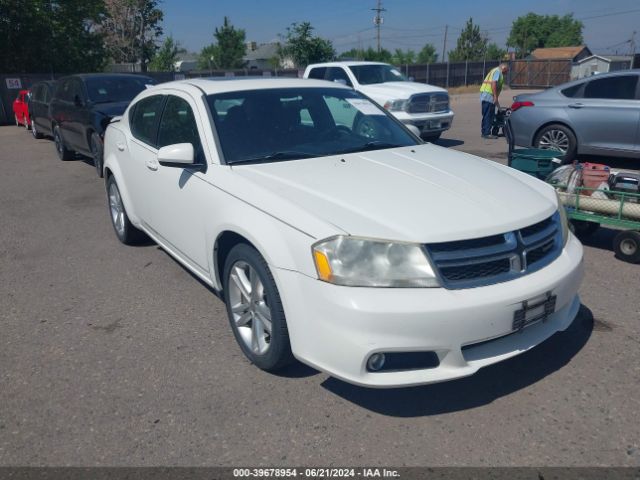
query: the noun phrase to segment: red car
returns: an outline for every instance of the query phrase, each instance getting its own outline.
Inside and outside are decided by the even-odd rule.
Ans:
[[[23,126],[29,130],[30,124],[30,118],[28,108],[28,103],[31,93],[29,90],[20,90],[16,98],[13,103],[13,109],[15,120],[17,126]]]

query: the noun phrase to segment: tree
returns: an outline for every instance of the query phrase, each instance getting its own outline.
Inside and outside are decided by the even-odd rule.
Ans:
[[[142,71],[146,71],[148,63],[154,55],[157,48],[156,39],[161,36],[163,31],[161,25],[164,14],[158,7],[160,0],[103,0],[106,6],[107,14],[101,24],[101,29],[104,35],[107,50],[112,60],[117,63],[140,63]]]
[[[179,43],[174,40],[172,36],[167,36],[162,45],[149,63],[149,68],[151,71],[170,72],[175,71],[175,65],[178,59],[178,55],[183,51],[180,47]]]
[[[102,38],[96,27],[104,15],[104,0],[0,0],[0,36],[2,43],[0,50],[0,66],[5,73],[62,73],[82,71],[99,71],[103,69],[105,56]]]
[[[502,49],[495,43],[491,43],[487,46],[486,55],[486,59],[493,60],[503,60],[507,53],[506,49]]]
[[[214,34],[216,42],[204,47],[201,52],[198,62],[199,68],[206,69],[225,69],[242,68],[244,63],[244,58],[246,51],[245,41],[246,35],[244,29],[237,29],[230,23],[229,18],[225,16],[221,28],[216,27]]]
[[[584,26],[582,22],[573,18],[572,13],[561,17],[557,15],[538,15],[534,13],[529,13],[514,20],[507,42],[507,46],[516,48],[516,55],[523,58],[530,53],[533,49],[540,48],[570,46],[577,46],[583,44],[582,30]]]
[[[400,49],[396,49],[394,52],[391,63],[397,65],[403,65],[412,64],[416,63],[416,53],[412,50],[408,50],[404,51]]]
[[[281,58],[288,57],[292,58],[297,67],[301,67],[313,63],[329,61],[335,58],[336,53],[331,42],[328,40],[312,35],[314,29],[308,21],[301,23],[294,23],[287,28],[287,32],[283,38],[284,45],[279,47],[279,55]]]
[[[201,69],[209,69],[207,70],[219,69],[217,62],[218,50],[216,44],[211,44],[204,47],[201,51],[198,58],[198,68]]]
[[[352,59],[368,61],[375,61],[389,63],[395,63],[394,57],[391,52],[383,48],[379,52],[371,47],[369,47],[365,50],[361,49],[353,49],[344,52],[338,57],[341,59]]]
[[[484,56],[488,41],[486,37],[481,34],[479,25],[473,25],[473,20],[471,17],[467,22],[458,39],[457,44],[455,49],[449,52],[449,61],[466,61],[481,60]]]
[[[415,63],[422,64],[428,64],[437,62],[438,56],[436,52],[436,48],[431,44],[426,44],[420,51],[417,56],[417,62]]]

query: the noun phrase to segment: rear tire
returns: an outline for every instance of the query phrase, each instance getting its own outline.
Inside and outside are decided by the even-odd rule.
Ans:
[[[53,133],[55,146],[59,159],[63,161],[68,161],[74,159],[74,152],[68,149],[64,143],[60,130],[59,126],[55,125]]]
[[[614,239],[613,246],[616,257],[624,261],[635,264],[640,263],[640,232],[632,231],[621,231]]]
[[[148,241],[146,234],[138,229],[130,222],[116,182],[112,175],[107,181],[107,195],[109,212],[112,224],[117,237],[124,245],[137,245]]]
[[[575,159],[577,151],[577,141],[573,132],[567,127],[561,124],[552,124],[545,127],[539,131],[535,138],[534,143],[535,148],[554,150],[561,152],[562,164],[569,164]]]
[[[252,247],[241,242],[233,247],[226,258],[224,270],[224,295],[229,321],[236,340],[245,356],[258,367],[266,371],[274,371],[291,364],[294,360],[291,350],[285,315],[279,294],[274,279],[264,258]]]
[[[96,169],[98,177],[103,179],[103,146],[98,134],[94,132],[91,136],[90,141],[91,148],[94,165]]]

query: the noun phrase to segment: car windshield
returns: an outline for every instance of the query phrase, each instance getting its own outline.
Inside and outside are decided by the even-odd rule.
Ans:
[[[349,66],[349,68],[357,79],[358,83],[362,85],[377,84],[389,82],[408,81],[408,79],[396,68],[390,65],[380,65],[375,64],[371,65],[363,65]]]
[[[207,96],[226,163],[257,163],[300,159],[414,145],[420,142],[400,124],[377,105],[353,90],[341,88],[288,88],[239,91]]]
[[[127,102],[132,100],[135,96],[146,88],[146,86],[152,83],[151,79],[147,77],[102,77],[100,78],[90,78],[86,80],[87,91],[89,99],[94,103],[104,103]]]

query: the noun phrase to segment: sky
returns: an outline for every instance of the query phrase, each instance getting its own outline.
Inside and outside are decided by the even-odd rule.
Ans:
[[[453,49],[457,38],[466,21],[471,17],[489,37],[491,41],[504,48],[513,19],[530,12],[561,15],[572,13],[584,23],[583,36],[587,45],[595,53],[630,53],[630,40],[634,30],[639,31],[636,35],[636,52],[640,54],[640,0],[500,0],[382,0],[382,5],[387,11],[382,13],[381,47],[391,50],[398,48],[419,51],[425,43],[432,43],[441,56],[444,43],[445,26],[448,25],[446,51]],[[166,35],[171,35],[187,50],[198,53],[203,46],[213,42],[213,30],[222,23],[226,15],[234,26],[245,30],[247,41],[265,43],[277,40],[293,22],[310,21],[316,34],[332,41],[338,53],[352,48],[376,46],[376,32],[373,22],[376,0],[162,0],[161,6],[165,14],[163,26]]]

